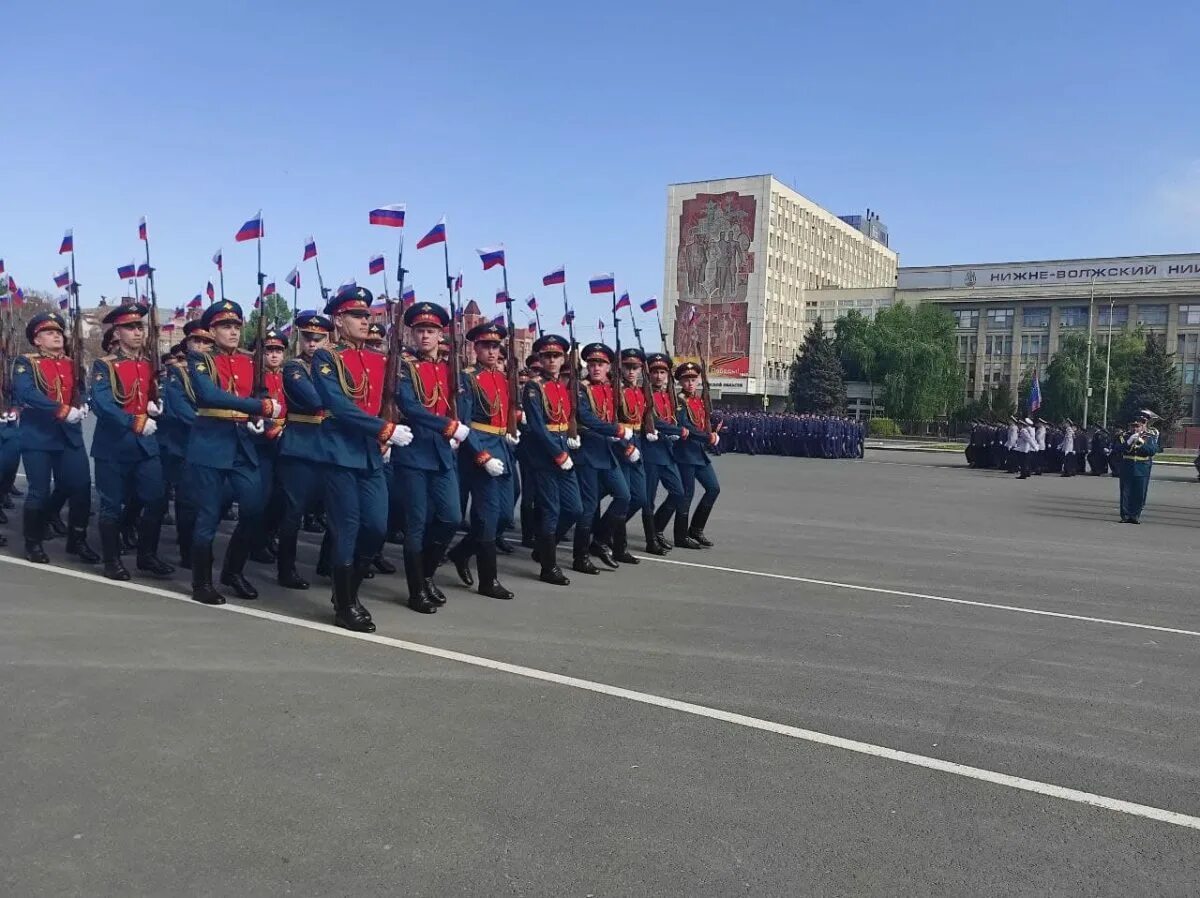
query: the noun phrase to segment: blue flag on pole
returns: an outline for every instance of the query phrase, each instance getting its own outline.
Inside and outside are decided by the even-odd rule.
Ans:
[[[1033,374],[1032,382],[1029,399],[1029,409],[1031,414],[1036,413],[1040,407],[1042,403],[1040,384],[1038,373],[1035,367]]]

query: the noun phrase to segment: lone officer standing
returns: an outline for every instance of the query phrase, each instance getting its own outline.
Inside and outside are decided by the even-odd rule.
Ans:
[[[1130,430],[1122,441],[1122,453],[1119,471],[1120,518],[1122,523],[1140,524],[1140,517],[1146,501],[1153,463],[1152,458],[1159,450],[1159,432],[1148,425],[1159,416],[1148,410],[1141,410],[1134,419]]]
[[[155,437],[162,406],[157,397],[154,366],[146,356],[146,330],[143,320],[148,310],[138,304],[125,304],[113,310],[103,320],[115,328],[115,351],[93,362],[92,372],[91,406],[97,418],[91,453],[95,463],[96,488],[100,499],[98,524],[105,576],[118,581],[131,579],[120,557],[120,526],[123,507],[136,498],[141,510],[137,525],[137,569],[159,577],[169,576],[175,569],[157,557],[162,520],[166,511],[166,494],[159,442]]]
[[[101,560],[86,540],[91,498],[91,480],[87,454],[84,445],[81,422],[87,413],[83,384],[75,384],[75,362],[64,353],[65,320],[55,312],[43,312],[34,316],[26,326],[26,337],[35,350],[18,358],[13,367],[13,387],[15,403],[21,407],[19,432],[22,458],[28,481],[28,490],[24,505],[24,534],[26,558],[35,563],[48,563],[49,559],[42,544],[52,473],[57,492],[62,491],[69,501],[67,551],[86,563],[93,564]]]

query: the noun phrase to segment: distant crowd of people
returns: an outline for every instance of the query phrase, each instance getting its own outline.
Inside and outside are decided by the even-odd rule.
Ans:
[[[1094,425],[1084,428],[1067,419],[1060,424],[1053,424],[1042,419],[1018,419],[1014,417],[1007,422],[973,422],[965,455],[970,467],[998,469],[1019,475],[1021,479],[1045,473],[1056,473],[1066,477],[1087,473],[1097,476],[1108,474],[1117,477],[1122,451],[1122,432],[1116,428],[1107,429]]]
[[[805,414],[746,411],[725,411],[720,413],[722,424],[722,451],[754,455],[763,454],[818,458],[863,458],[865,430],[863,424],[850,418]]]

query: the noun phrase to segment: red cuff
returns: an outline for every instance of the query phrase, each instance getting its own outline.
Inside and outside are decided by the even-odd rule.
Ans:
[[[71,405],[64,404],[60,405],[56,413],[56,419],[60,421],[65,420],[70,411]]]
[[[475,458],[475,462],[478,466],[482,467],[492,458],[491,454],[486,451],[480,451]]]
[[[141,435],[144,429],[145,424],[148,419],[148,415],[133,415],[132,428],[133,432],[138,435]]]
[[[267,418],[271,417],[273,411],[272,400],[268,398],[261,399],[262,406],[261,413],[261,417]]]
[[[559,455],[555,457],[554,461],[556,465],[561,466],[562,462],[570,456],[567,452],[564,452]]]
[[[636,447],[632,442],[626,448],[624,453],[627,458],[632,456],[633,452],[636,451]]]
[[[681,428],[681,432],[680,439],[686,440],[689,436],[690,431],[686,428]]]
[[[284,430],[284,425],[278,423],[275,427],[269,428],[265,431],[265,436],[271,440],[277,440],[282,434]]]
[[[460,425],[459,421],[452,419],[442,433],[448,439],[452,438],[454,434]]]
[[[709,439],[708,441],[710,446],[715,445],[717,437],[717,435],[715,432],[709,434]]]
[[[395,423],[387,422],[376,437],[382,443],[387,443],[394,431],[396,427]]]

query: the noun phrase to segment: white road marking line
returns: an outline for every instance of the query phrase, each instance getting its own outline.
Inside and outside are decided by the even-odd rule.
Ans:
[[[168,598],[187,603],[198,609],[234,613],[491,670],[622,699],[816,744],[1009,788],[1200,831],[1200,817],[913,753],[643,692],[376,634],[355,633],[327,624],[304,620],[257,608],[240,605],[206,606],[195,603],[184,594],[140,583],[111,581],[99,575],[53,566],[35,564],[19,558],[0,556],[1,562],[117,588]]]
[[[638,558],[645,561],[780,580],[804,583],[821,586],[952,604],[1113,626],[1159,632],[1191,637],[1200,637],[1200,631],[1137,622],[1103,618],[1018,606],[972,600],[811,578],[677,560],[642,554],[636,554]]]

